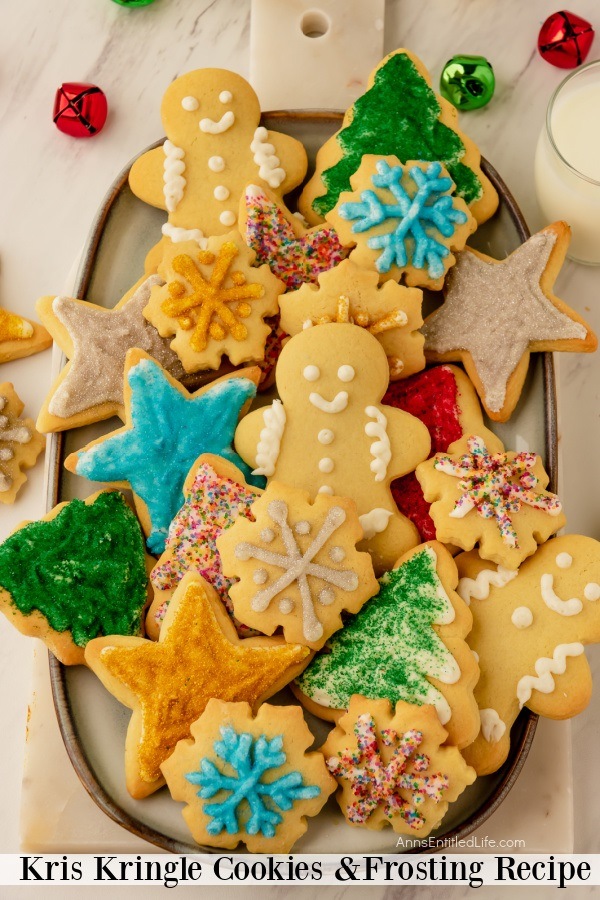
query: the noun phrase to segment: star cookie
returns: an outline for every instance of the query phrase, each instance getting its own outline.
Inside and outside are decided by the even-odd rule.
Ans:
[[[24,634],[41,639],[64,665],[83,664],[85,645],[95,637],[108,634],[137,635],[142,633],[143,614],[148,601],[146,556],[139,523],[120,492],[100,491],[83,501],[78,499],[58,505],[39,521],[22,523],[0,546],[0,609],[12,624]]]
[[[428,163],[411,161],[402,166],[396,157],[364,155],[358,170],[349,178],[354,191],[341,193],[337,205],[326,217],[336,230],[343,245],[354,247],[349,258],[359,266],[377,271],[381,281],[402,278],[408,286],[427,287],[433,290],[441,290],[447,270],[456,262],[451,250],[462,250],[470,234],[476,230],[477,223],[461,198],[452,195],[454,183],[439,162]]]
[[[20,418],[25,407],[10,382],[5,382],[0,385],[0,503],[9,504],[13,503],[19,490],[28,478],[23,470],[34,466],[45,445],[45,437],[36,431],[33,420]]]
[[[297,290],[303,283],[316,281],[319,275],[337,265],[344,258],[345,252],[333,228],[324,224],[307,230],[298,217],[289,212],[269,190],[250,184],[243,194],[240,205],[239,228],[248,245],[256,254],[257,262],[268,264],[273,274],[282,281],[288,291]]]
[[[209,700],[215,698],[229,702],[245,701],[254,709],[280,689],[303,668],[310,654],[307,648],[286,643],[282,638],[257,637],[240,640],[221,602],[212,588],[197,574],[189,572],[181,581],[171,601],[157,642],[135,637],[110,636],[92,641],[86,648],[86,661],[110,692],[133,711],[127,733],[125,755],[126,785],[131,796],[138,800],[147,796],[165,784],[160,767],[175,749],[177,742],[190,736],[190,726],[204,711]]]
[[[229,589],[235,614],[240,621],[269,635],[281,624],[287,640],[307,645],[314,649],[320,648],[331,634],[342,626],[341,610],[356,612],[378,589],[370,556],[354,548],[363,535],[354,503],[348,499],[319,494],[312,504],[308,493],[272,481],[263,495],[256,500],[251,509],[253,520],[241,517],[216,540],[224,573],[240,580]]]
[[[175,336],[170,345],[180,358],[187,373],[208,369],[218,369],[223,355],[227,356],[233,365],[264,359],[266,340],[272,327],[263,319],[276,315],[279,310],[278,298],[285,286],[272,274],[268,266],[253,266],[255,255],[237,231],[224,236],[209,238],[205,249],[201,250],[193,242],[169,243],[157,271],[164,278],[165,284],[153,288],[144,314],[163,337]]]
[[[173,753],[161,766],[173,799],[187,804],[182,812],[196,843],[233,850],[242,841],[251,852],[288,853],[307,828],[306,816],[316,816],[336,788],[336,783],[328,773],[321,752],[307,752],[314,740],[299,707],[263,704],[254,718],[249,703],[228,703],[211,698],[199,719],[190,726],[191,739],[180,741]]]
[[[435,708],[452,744],[463,747],[471,743],[479,731],[479,718],[473,690],[478,678],[478,666],[465,640],[473,624],[468,608],[455,591],[459,578],[452,557],[440,543],[434,541],[416,548],[397,561],[396,565],[379,580],[380,591],[366,603],[357,615],[347,620],[344,627],[330,638],[324,651],[316,656],[292,687],[309,712],[330,721],[336,721],[348,707],[354,694],[360,694],[374,699],[385,698],[393,704],[400,700],[417,705],[429,704]]]
[[[146,630],[149,637],[157,637],[172,595],[180,580],[188,570],[197,571],[216,591],[229,613],[233,618],[233,605],[228,593],[236,579],[224,576],[220,554],[216,548],[216,539],[241,516],[252,520],[251,506],[263,491],[248,486],[241,471],[233,464],[218,456],[203,454],[193,465],[183,485],[184,503],[170,524],[164,551],[150,575],[155,594],[154,600],[148,612]],[[242,636],[249,634],[251,630],[234,620],[238,633]]]
[[[145,280],[133,292],[129,291],[113,309],[108,309],[89,302],[67,297],[43,297],[38,302],[36,310],[54,338],[70,360],[60,374],[42,408],[38,418],[38,426],[42,432],[55,432],[124,414],[123,392],[124,388],[123,373],[127,351],[132,348],[143,350],[154,358],[178,380],[183,376],[184,370],[176,354],[169,348],[168,343],[142,315],[143,308],[147,305],[152,287],[163,283],[159,276],[153,275]]]
[[[170,523],[184,502],[183,485],[192,464],[201,452],[211,452],[230,460],[250,478],[249,469],[232,449],[233,434],[240,415],[255,395],[259,371],[250,367],[223,377],[190,394],[154,360],[140,350],[129,350],[126,357],[124,402],[126,423],[122,428],[101,437],[66,458],[65,467],[70,471],[96,481],[112,483],[120,487],[131,487],[139,517],[151,552],[162,553]]]
[[[570,237],[570,229],[564,222],[557,222],[531,237],[504,260],[497,260],[469,248],[460,254],[447,280],[443,305],[428,317],[423,328],[426,357],[433,361],[461,361],[476,388],[486,412],[492,420],[503,422],[509,419],[518,402],[528,370],[530,352],[548,351],[593,352],[597,346],[597,338],[583,319],[551,292],[564,260]]]
[[[546,490],[549,480],[540,457],[532,452],[505,452],[499,439],[490,434],[487,444],[480,435],[465,436],[450,446],[447,454],[439,454],[416,468],[416,475],[427,501],[431,503],[430,514],[435,524],[437,539],[470,551],[478,541],[480,557],[514,570],[545,541],[563,527],[566,521],[559,498]]]
[[[388,700],[370,700],[356,694],[351,701],[349,709],[341,718],[321,748],[328,768],[339,783],[338,802],[348,824],[380,831],[388,822],[396,834],[415,835],[425,837],[442,822],[450,804],[476,779],[475,771],[467,765],[457,747],[443,746],[448,735],[440,723],[433,707],[427,705],[418,707],[398,700],[394,710]]]
[[[0,307],[0,363],[29,356],[46,349],[52,345],[52,337],[42,325],[8,311]]]
[[[336,322],[348,322],[361,326],[377,337],[386,352],[390,369],[390,380],[404,378],[424,368],[423,339],[419,329],[423,322],[421,315],[422,292],[415,288],[407,288],[390,281],[380,287],[377,273],[358,266],[346,259],[334,268],[318,276],[318,285],[308,284],[281,297],[281,327],[286,334],[295,335],[308,326]]]
[[[481,677],[474,691],[481,720],[481,732],[463,754],[480,776],[496,771],[507,758],[510,745],[510,730],[523,705],[541,716],[562,719],[576,715],[588,705],[592,690],[592,676],[583,651],[585,645],[600,642],[600,543],[588,537],[566,534],[545,543],[516,571],[491,567],[473,551],[459,555],[456,559],[460,577],[457,591],[470,606],[473,617],[473,628],[468,639],[472,650],[478,653]]]

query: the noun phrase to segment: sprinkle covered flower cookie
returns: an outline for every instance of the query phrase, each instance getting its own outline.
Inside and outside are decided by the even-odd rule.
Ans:
[[[389,823],[396,834],[425,837],[440,824],[450,804],[475,780],[475,771],[466,764],[457,747],[442,746],[448,736],[431,705],[415,706],[399,700],[393,708],[387,699],[371,700],[355,694],[346,712],[321,748],[327,767],[339,783],[338,803],[347,821],[355,826],[379,830]]]
[[[45,438],[37,432],[33,420],[20,418],[25,407],[10,382],[5,382],[0,385],[0,503],[7,504],[13,503],[20,489],[28,478],[23,470],[34,466],[45,445]]]
[[[302,192],[299,203],[300,210],[310,223],[317,222],[337,205],[340,193],[350,190],[350,178],[358,169],[365,154],[383,156],[394,154],[402,164],[412,160],[443,162],[456,186],[457,194],[465,200],[478,223],[483,222],[495,213],[498,203],[496,191],[481,169],[479,151],[473,142],[458,129],[458,110],[431,89],[431,77],[422,62],[406,49],[399,49],[387,55],[370,75],[367,91],[346,111],[342,128],[323,145],[317,156],[315,173]]]
[[[42,297],[37,304],[37,313],[69,360],[58,377],[40,411],[37,424],[43,433],[60,431],[109,418],[115,414],[124,417],[124,369],[127,352],[132,348],[137,348],[149,354],[178,380],[183,376],[184,370],[176,354],[169,348],[168,343],[143,316],[143,309],[147,305],[152,287],[163,283],[159,276],[152,275],[126,294],[112,310],[90,302],[66,297]]]
[[[147,544],[151,552],[162,553],[170,524],[183,502],[183,486],[188,473],[199,452],[211,452],[229,459],[249,475],[248,469],[231,447],[234,430],[240,415],[255,395],[259,372],[256,368],[245,369],[221,378],[190,394],[154,360],[140,350],[129,350],[126,357],[124,398],[126,425],[92,442],[66,458],[65,467],[70,471],[96,481],[112,483],[118,487],[131,487],[142,526],[148,537]]]
[[[272,327],[263,320],[279,312],[278,297],[284,289],[284,284],[274,276],[266,265],[254,267],[255,253],[247,247],[238,231],[223,236],[210,238],[202,251],[193,241],[168,245],[158,270],[165,283],[153,287],[144,315],[156,328],[162,337],[175,336],[170,345],[180,358],[187,373],[208,369],[218,369],[223,355],[227,356],[233,365],[264,359],[265,343]]]
[[[126,788],[134,799],[146,797],[165,784],[160,767],[175,749],[178,741],[189,737],[191,724],[200,716],[211,698],[227,701],[246,701],[254,709],[279,690],[303,668],[311,654],[306,647],[286,643],[283,638],[254,637],[240,641],[228,615],[214,590],[197,573],[189,572],[184,576],[172,598],[157,642],[133,637],[111,636],[94,640],[86,647],[86,662],[112,694],[133,711],[127,733],[125,753]]]
[[[439,454],[417,467],[416,474],[426,499],[431,505],[430,512],[435,525],[437,538],[445,543],[451,543],[470,551],[478,541],[480,556],[510,569],[516,569],[524,559],[534,553],[537,547],[562,528],[566,520],[559,497],[545,490],[549,480],[540,457],[536,453],[504,451],[501,442],[491,434],[486,444],[480,435],[469,435],[451,445],[447,454]]]
[[[456,561],[461,576],[457,591],[470,606],[473,617],[473,629],[468,638],[469,644],[479,657],[481,677],[475,689],[481,722],[481,732],[473,744],[464,751],[466,759],[480,775],[496,771],[508,756],[510,742],[510,730],[521,708],[525,706],[540,715],[558,719],[574,716],[588,705],[592,689],[591,671],[584,655],[584,645],[600,642],[600,543],[588,537],[567,534],[547,542],[515,572],[499,566],[492,568],[473,551],[459,555]]]
[[[46,349],[52,345],[52,337],[42,325],[0,307],[0,363],[29,356]]]
[[[173,799],[186,803],[183,815],[197,844],[233,849],[242,841],[251,852],[288,853],[307,828],[307,816],[316,816],[336,787],[334,779],[329,775],[321,753],[306,751],[314,741],[299,707],[262,705],[254,718],[249,703],[228,703],[211,698],[199,719],[191,725],[191,739],[180,741],[172,755],[161,766]]]
[[[225,575],[240,578],[230,589],[235,615],[242,622],[266,634],[272,634],[278,626],[282,626],[286,639],[318,649],[342,624],[340,613],[344,610],[355,613],[378,589],[370,556],[354,547],[363,535],[354,503],[348,499],[321,494],[311,503],[308,493],[272,481],[264,493],[251,507],[252,519],[241,517],[216,540]]]
[[[380,590],[343,629],[331,637],[323,653],[319,653],[292,687],[310,712],[331,721],[337,721],[355,693],[376,699],[385,697],[394,705],[399,699],[414,704],[433,704],[452,744],[462,747],[473,741],[479,729],[477,706],[472,694],[479,674],[476,661],[465,641],[472,624],[470,612],[455,591],[458,580],[456,567],[448,551],[438,542],[430,542],[411,551],[380,579]]]
[[[423,322],[421,315],[422,292],[415,288],[408,288],[389,281],[380,287],[377,273],[358,266],[346,259],[334,268],[318,276],[318,285],[308,284],[281,297],[281,327],[286,334],[294,335],[311,326],[333,322],[359,325],[378,338],[388,357],[391,380],[407,377],[424,368],[423,337],[419,330]]]
[[[350,498],[355,501],[365,537],[359,548],[369,550],[377,574],[390,567],[401,553],[418,543],[418,533],[410,521],[398,513],[389,488],[390,481],[414,469],[429,454],[430,440],[426,427],[413,416],[382,404],[381,400],[389,384],[389,366],[385,352],[378,340],[365,329],[351,324],[330,323],[307,329],[291,338],[282,350],[277,366],[276,379],[280,399],[267,408],[253,411],[240,422],[235,435],[236,449],[245,461],[254,467],[254,472],[307,491],[312,498],[321,493]]]
[[[402,166],[394,156],[381,157],[365,155],[358,170],[349,178],[354,192],[341,193],[336,207],[327,214],[327,219],[335,228],[344,246],[354,246],[349,258],[358,265],[377,271],[381,280],[402,279],[410,286],[419,286],[437,290],[442,287],[447,270],[455,263],[451,250],[462,250],[469,236],[478,226],[463,200],[452,195],[454,184],[439,162],[428,163],[411,161]]]
[[[83,501],[77,499],[58,505],[39,521],[22,523],[0,547],[0,609],[23,634],[40,638],[64,665],[84,663],[84,649],[90,640],[105,634],[138,635],[142,633],[143,614],[148,601],[146,556],[140,526],[121,493],[102,490]]]
[[[439,362],[462,361],[490,418],[502,422],[508,419],[517,405],[528,370],[530,353],[541,351],[593,352],[597,346],[597,338],[584,320],[551,291],[564,261],[570,238],[570,229],[564,222],[557,222],[531,237],[504,260],[498,260],[468,248],[458,256],[445,285],[445,303],[428,317],[423,328],[427,359]]]
[[[184,74],[169,85],[162,101],[161,114],[167,139],[162,147],[146,152],[136,160],[130,172],[129,181],[133,193],[146,202],[168,212],[168,220],[163,227],[163,235],[174,242],[193,240],[202,245],[207,237],[227,233],[237,222],[239,199],[248,183],[269,187],[281,197],[301,182],[306,172],[307,160],[303,144],[288,135],[269,131],[260,124],[260,109],[257,96],[247,81],[237,74],[223,69],[205,68]]]
[[[251,506],[263,491],[248,486],[241,471],[234,465],[223,458],[204,453],[193,465],[183,487],[184,503],[170,525],[164,551],[151,573],[151,580],[155,595],[146,620],[146,630],[149,637],[157,637],[173,592],[185,573],[190,570],[198,572],[216,591],[229,613],[233,618],[233,605],[228,593],[236,579],[224,576],[220,554],[216,548],[216,539],[241,516],[253,520]],[[248,634],[251,630],[235,621],[239,635]]]

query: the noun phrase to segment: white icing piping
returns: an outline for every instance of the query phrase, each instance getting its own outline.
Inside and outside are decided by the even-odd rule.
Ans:
[[[235,123],[235,116],[233,111],[229,110],[224,113],[219,121],[214,121],[213,119],[207,118],[200,120],[199,127],[202,132],[216,135],[226,132]]]
[[[175,226],[167,222],[162,227],[162,234],[170,239],[174,243],[178,243],[186,241],[195,241],[199,245],[201,249],[205,250],[208,245],[208,240],[200,229],[187,229]]]
[[[325,400],[318,392],[311,392],[309,395],[309,400],[312,405],[324,412],[333,414],[341,412],[345,410],[348,404],[348,392],[342,391],[337,393],[333,400],[329,401]]]
[[[533,621],[533,614],[530,608],[526,606],[522,606],[515,608],[511,616],[511,621],[514,626],[519,629],[524,629],[530,626]]]
[[[366,513],[358,517],[363,531],[363,535],[364,539],[369,540],[377,534],[381,533],[387,529],[389,519],[392,515],[391,511],[381,508],[375,508]]]
[[[527,675],[522,677],[518,682],[516,692],[521,708],[528,702],[534,689],[547,694],[552,692],[555,688],[554,674],[564,674],[567,663],[567,657],[575,657],[584,653],[584,646],[579,641],[568,644],[560,644],[554,650],[552,658],[544,657],[537,660],[534,667],[538,677]]]
[[[383,413],[375,406],[368,406],[365,411],[367,416],[376,420],[373,422],[368,422],[365,426],[365,433],[370,437],[374,437],[378,439],[370,445],[370,451],[373,458],[370,464],[371,471],[375,473],[375,482],[383,481],[387,472],[387,468],[392,456],[390,442],[387,433],[387,419]]]
[[[163,180],[164,184],[163,191],[165,199],[165,204],[168,212],[174,212],[177,206],[182,199],[187,180],[182,176],[185,169],[185,164],[183,160],[185,155],[185,151],[175,145],[168,139],[164,142],[163,149],[165,154]]]
[[[518,570],[509,570],[499,564],[497,570],[485,569],[479,572],[475,579],[464,577],[459,580],[457,592],[466,604],[470,606],[470,601],[472,597],[478,600],[488,599],[491,585],[501,588],[518,576]]]
[[[453,605],[437,573],[437,555],[435,551],[432,547],[427,547],[425,551],[431,560],[434,568],[436,568],[436,582],[437,580],[436,594],[437,598],[443,602],[445,611],[441,613],[434,619],[433,624],[448,624],[454,621],[456,613]]]
[[[540,586],[542,598],[548,608],[562,616],[570,616],[578,614],[582,610],[583,606],[582,601],[577,598],[572,598],[568,600],[564,601],[556,594],[553,588],[553,575],[546,573],[541,576]]]
[[[276,398],[271,406],[266,408],[263,413],[264,426],[260,433],[256,454],[257,467],[253,470],[253,474],[258,475],[270,476],[274,474],[276,464],[280,451],[280,446],[286,422],[286,415],[282,402]]]
[[[499,716],[496,710],[492,708],[480,709],[481,730],[484,740],[490,743],[496,743],[502,738],[506,731],[506,725]]]
[[[280,161],[276,154],[274,145],[267,142],[268,136],[268,132],[265,127],[261,126],[254,131],[254,138],[250,145],[254,161],[259,168],[259,176],[272,188],[278,188],[284,180],[286,176],[286,172],[280,165]]]

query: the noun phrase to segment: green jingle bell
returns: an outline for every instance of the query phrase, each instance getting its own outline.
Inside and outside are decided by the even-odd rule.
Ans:
[[[444,66],[440,80],[440,92],[442,96],[460,110],[470,110],[483,107],[491,100],[495,89],[495,78],[492,66],[486,58],[481,56],[455,55]]]

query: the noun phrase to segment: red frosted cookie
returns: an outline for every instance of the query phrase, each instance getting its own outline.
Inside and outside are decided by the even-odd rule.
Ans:
[[[383,400],[384,403],[409,413],[421,420],[429,430],[431,441],[431,456],[438,452],[446,452],[449,446],[477,423],[477,429],[484,428],[481,410],[475,389],[469,379],[461,369],[452,365],[441,365],[423,371],[401,381],[391,382]],[[391,485],[392,494],[400,512],[410,519],[418,529],[422,541],[432,540],[436,538],[435,526],[429,514],[430,505],[424,498],[422,490],[413,472],[393,481]]]

